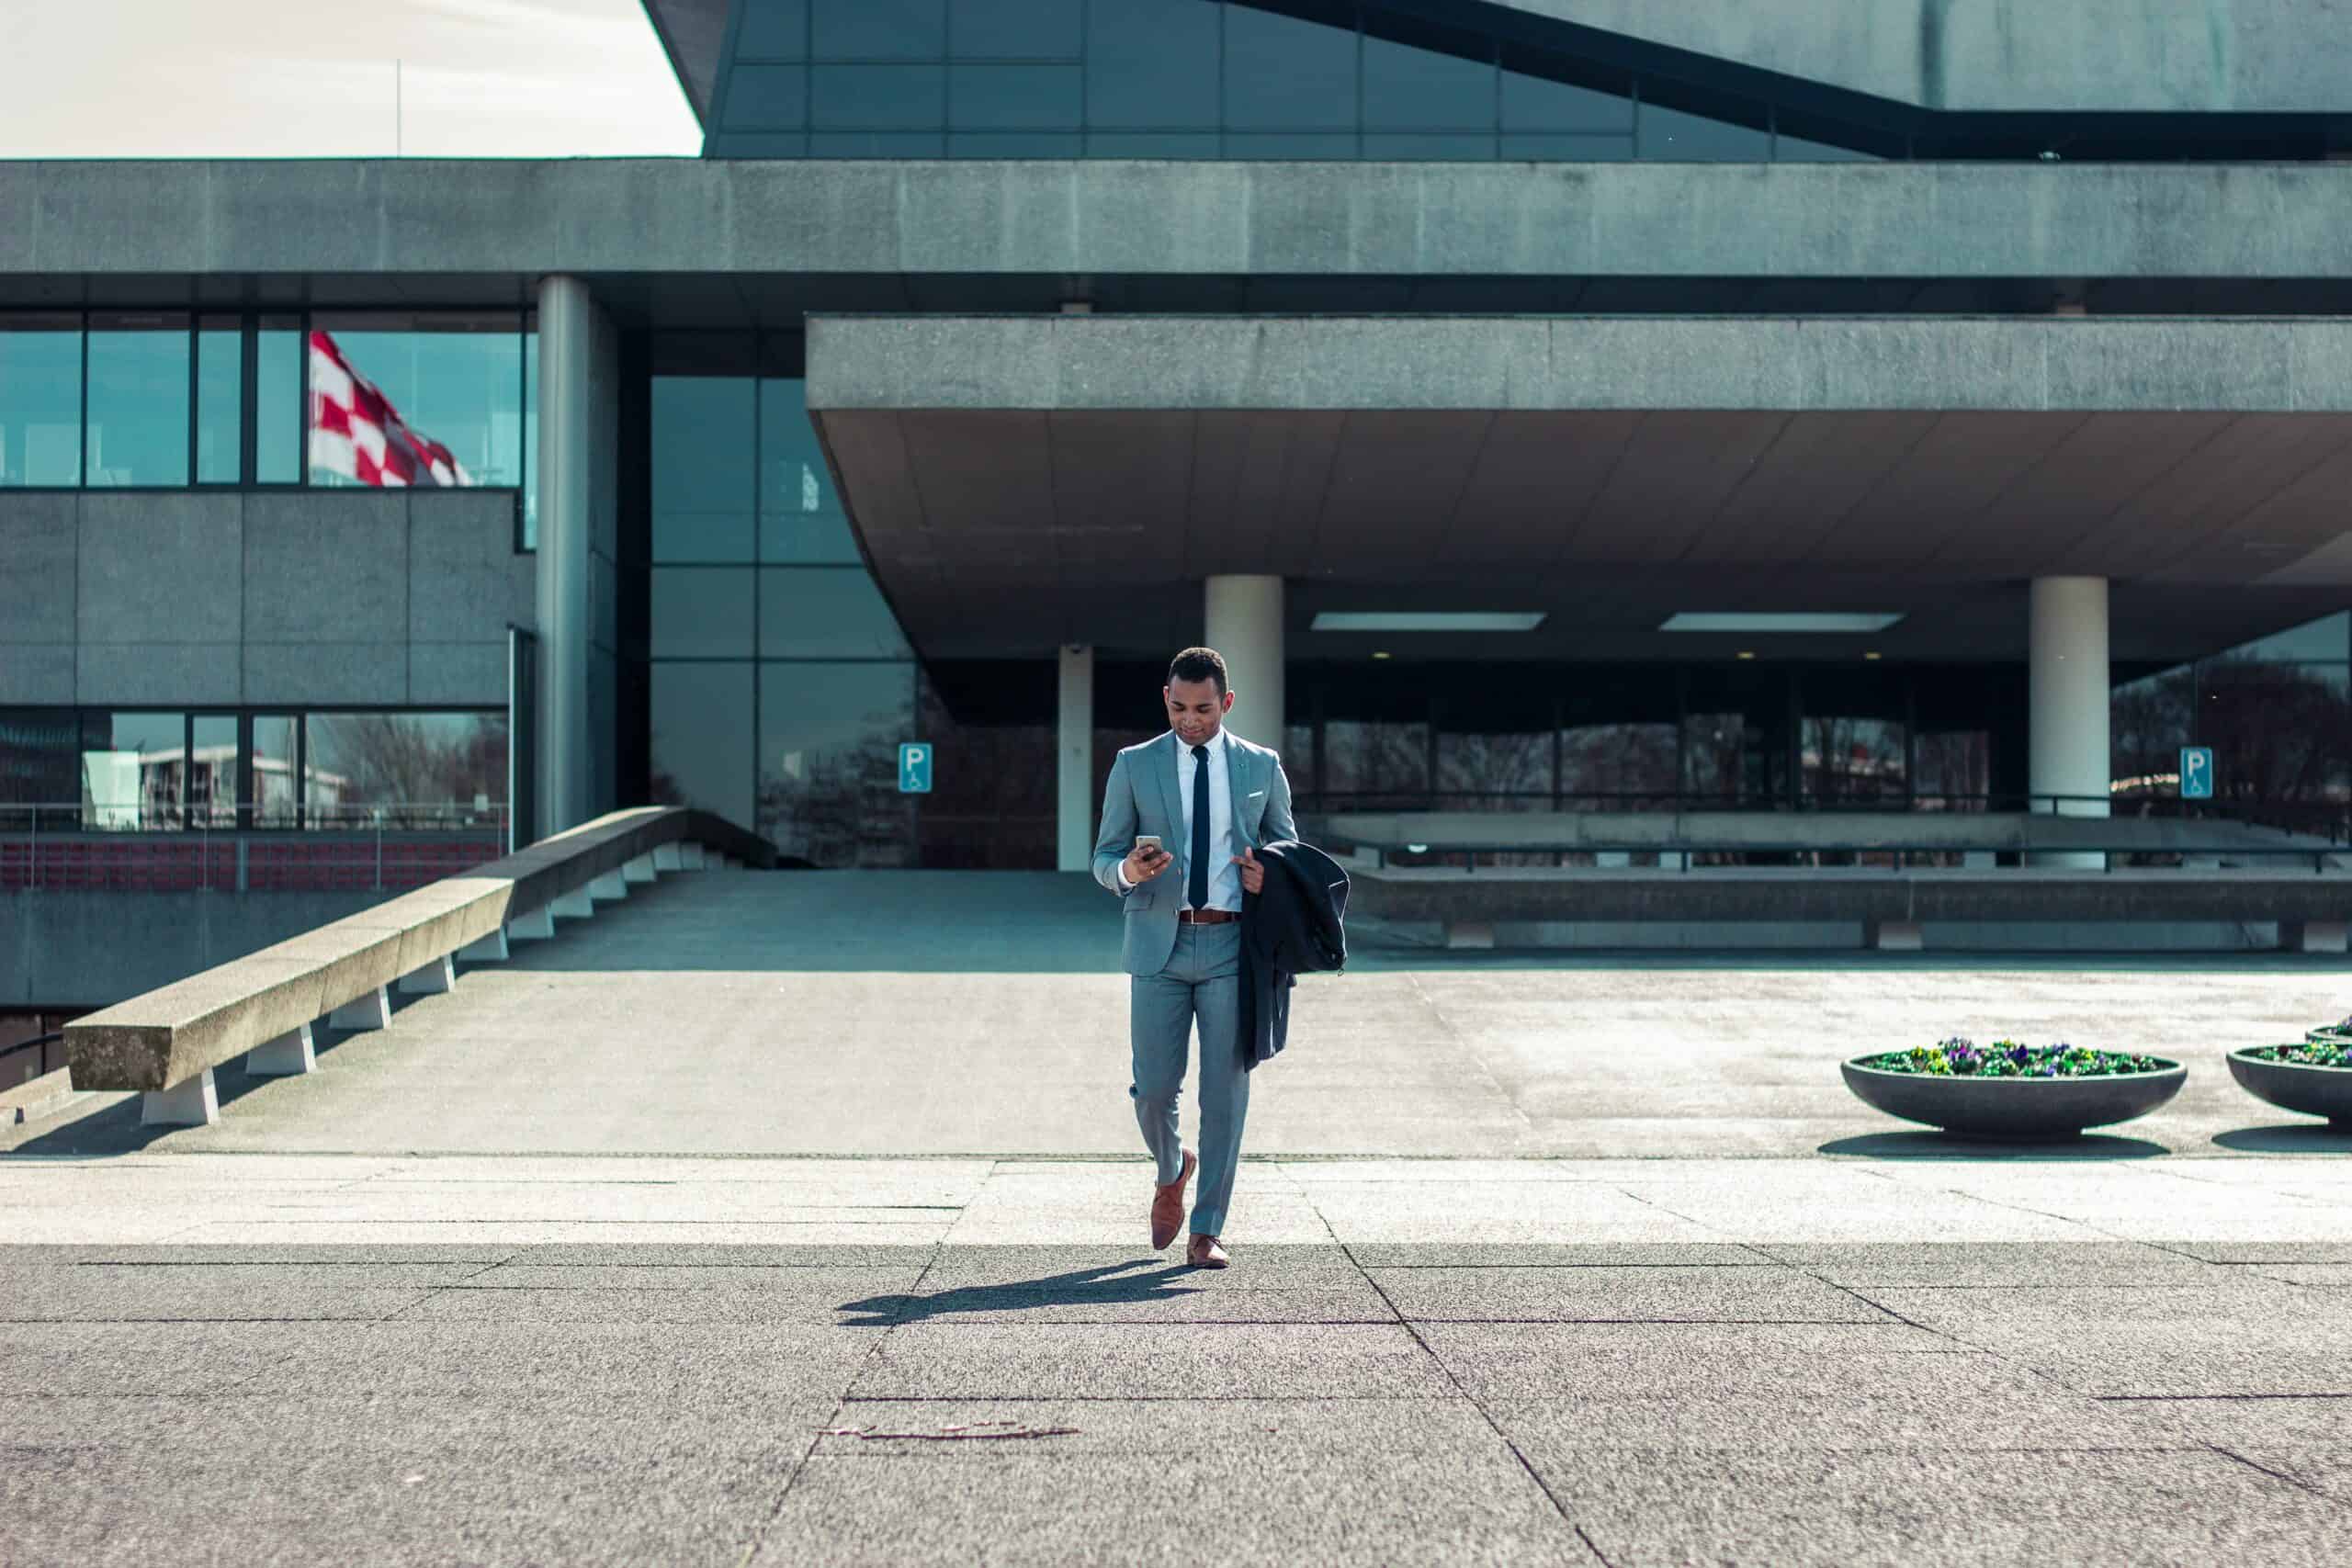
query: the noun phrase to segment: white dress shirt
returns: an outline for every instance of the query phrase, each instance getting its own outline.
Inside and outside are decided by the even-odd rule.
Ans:
[[[1205,745],[1207,750],[1210,818],[1208,889],[1208,908],[1239,913],[1242,908],[1242,886],[1231,851],[1232,809],[1230,771],[1223,727]],[[1189,907],[1188,869],[1182,863],[1192,844],[1193,791],[1196,764],[1192,749],[1178,736],[1174,749],[1177,791],[1182,819],[1180,843],[1164,846],[1180,863],[1161,874],[1175,879],[1175,895]],[[1133,887],[1121,863],[1116,876],[1123,886]]]

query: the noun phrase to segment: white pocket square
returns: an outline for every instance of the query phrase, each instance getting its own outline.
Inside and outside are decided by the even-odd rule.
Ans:
[[[1247,798],[1256,799],[1262,796],[1266,793],[1263,789],[1258,791],[1249,792]]]

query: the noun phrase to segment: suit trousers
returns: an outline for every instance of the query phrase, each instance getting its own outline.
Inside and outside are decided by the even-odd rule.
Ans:
[[[1147,1147],[1155,1158],[1161,1185],[1175,1180],[1182,1169],[1179,1111],[1191,1034],[1196,1022],[1201,1043],[1199,1183],[1189,1226],[1193,1235],[1220,1235],[1233,1189],[1249,1097],[1249,1074],[1243,1067],[1239,1045],[1240,923],[1179,925],[1168,964],[1157,975],[1131,976],[1132,1100]]]

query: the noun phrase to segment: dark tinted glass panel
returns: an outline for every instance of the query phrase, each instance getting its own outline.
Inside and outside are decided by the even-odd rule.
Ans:
[[[522,476],[522,332],[519,313],[502,312],[477,316],[436,313],[315,317],[311,328],[325,342],[314,344],[309,367],[313,422],[331,405],[330,382],[338,376],[328,356],[330,347],[348,365],[350,374],[373,384],[414,436],[446,448],[456,466],[454,483],[473,486],[520,486]],[[311,483],[344,484],[358,482],[349,441],[315,444],[309,455]]]
[[[85,725],[81,765],[84,826],[119,830],[179,827],[185,764],[185,715],[175,712],[130,712],[94,716]]]
[[[305,720],[306,818],[314,825],[332,825],[337,818],[351,825],[415,828],[487,825],[496,821],[506,793],[507,726],[503,714],[375,713],[371,714],[310,714]]]
[[[185,316],[96,316],[92,318],[88,354],[86,482],[94,486],[175,486],[188,483],[190,323]]]
[[[920,129],[943,123],[944,69],[937,65],[828,65],[812,68],[812,121],[818,129]]]
[[[1367,37],[1363,43],[1363,121],[1367,130],[1468,130],[1492,128],[1497,123],[1497,74],[1490,48],[1482,48],[1477,40],[1433,34],[1410,42]],[[1439,52],[1439,45],[1451,44],[1461,52]]]
[[[1199,0],[1091,0],[1088,37],[1088,117],[1091,127],[1176,130],[1216,126],[1218,117],[1218,49],[1220,8]]]
[[[796,132],[721,133],[712,143],[714,156],[729,158],[801,158],[808,155],[808,139],[806,134]]]
[[[81,481],[81,395],[83,341],[79,319],[72,316],[0,317],[0,485],[71,486]]]
[[[910,863],[914,799],[898,791],[897,747],[916,739],[912,663],[852,664],[775,662],[761,666],[758,829],[794,860],[825,867],[896,866]]]
[[[760,652],[768,657],[842,658],[905,658],[910,653],[884,599],[864,570],[863,569],[768,569],[761,570]]]
[[[79,715],[73,709],[0,709],[0,805],[69,807],[81,797],[80,760],[82,739]],[[30,825],[25,814],[0,813],[0,823],[18,829]]]
[[[232,319],[218,326],[208,317],[198,335],[198,482],[202,483],[236,483],[242,476],[243,395],[243,333]]]
[[[2345,664],[2264,662],[2244,658],[2223,658],[2199,665],[2195,744],[2213,747],[2216,796],[2277,802],[2343,801],[2352,763],[2352,705],[2347,705],[2347,673]],[[2178,771],[2176,750],[2169,770]]]
[[[1481,134],[1367,134],[1363,139],[1362,156],[1371,160],[1413,161],[1459,161],[1493,160],[1496,152],[1496,137],[1491,132]]]
[[[763,57],[797,60],[806,57],[808,32],[808,0],[741,0],[746,7],[738,45],[738,58]]]
[[[651,387],[651,548],[655,561],[750,561],[753,555],[753,382],[746,378],[655,377]]]
[[[2277,661],[2340,661],[2352,655],[2352,614],[2342,612],[2245,643],[2229,651],[2235,658]]]
[[[251,720],[252,749],[249,763],[247,790],[256,827],[293,826],[298,819],[299,786],[298,764],[299,722],[293,716],[258,715]]]
[[[1922,728],[1913,741],[1915,761],[1914,802],[1920,808],[1984,810],[1991,779],[1991,739],[1989,732],[1981,728],[1949,729]]]
[[[190,822],[219,827],[234,827],[240,787],[238,776],[238,718],[233,715],[198,715],[191,720],[193,746],[183,792],[187,814]]]
[[[1038,785],[1054,773],[1057,739],[1057,675],[1050,660],[934,661],[924,669],[919,728],[914,737],[933,748],[933,792],[922,798],[918,813],[921,863],[927,868],[1051,870],[1056,863],[1057,826],[1055,804]]]
[[[1786,161],[1871,161],[1905,156],[1908,149],[1903,135],[1875,128],[1818,118],[1781,108],[1775,111],[1775,158]]]
[[[1083,84],[1080,67],[1074,65],[1022,65],[957,64],[949,69],[949,123],[959,130],[1004,129],[1075,130],[1080,122]]]
[[[944,156],[944,140],[939,131],[921,133],[866,132],[815,132],[809,137],[809,155],[818,158],[858,158],[899,159],[936,158]]]
[[[971,134],[950,134],[946,140],[946,155],[954,159],[1066,159],[1082,156],[1083,139],[1075,133],[986,132]]]
[[[1500,154],[1505,160],[1545,162],[1632,162],[1634,152],[1634,137],[1579,134],[1506,134],[1500,140]]]
[[[856,565],[861,560],[804,406],[805,382],[776,378],[761,382],[761,559],[772,563]]]
[[[949,51],[959,58],[1077,58],[1080,52],[1082,0],[949,0]]]
[[[649,697],[650,793],[655,803],[695,806],[748,829],[752,823],[755,720],[752,666],[749,663],[655,663],[650,667]]]
[[[522,498],[522,547],[526,550],[536,549],[537,527],[537,391],[539,348],[535,316],[524,334],[522,388],[522,462],[524,477]]]
[[[751,655],[753,640],[752,572],[748,569],[666,567],[649,572],[650,650],[654,658],[738,658]]]
[[[263,318],[256,343],[256,382],[255,480],[266,484],[296,483],[300,478],[302,339],[299,321],[284,318]]]
[[[1814,141],[1781,132],[1774,137],[1773,154],[1775,161],[1828,163],[1877,161],[1880,155],[1852,148]]]
[[[937,59],[945,52],[945,0],[813,0],[814,53],[820,59]]]
[[[1425,795],[1430,786],[1427,724],[1422,722],[1346,719],[1333,718],[1325,724],[1323,765],[1327,787],[1336,807],[1371,804],[1366,797]]]
[[[1612,78],[1594,79],[1576,63],[1555,57],[1507,50],[1504,54],[1500,94],[1502,126],[1510,130],[1630,134],[1634,128],[1634,110],[1630,82]]]
[[[1770,159],[1771,139],[1759,125],[1743,125],[1709,118],[1655,104],[1642,104],[1637,136],[1638,155],[1645,161],[1702,162],[1760,162]]]
[[[1246,130],[1317,130],[1352,127],[1358,119],[1358,38],[1347,22],[1349,12],[1336,8],[1327,17],[1286,16],[1238,6],[1227,7],[1225,52],[1225,121],[1228,127]]]
[[[1215,159],[1220,152],[1219,138],[1215,132],[1159,134],[1128,132],[1095,133],[1087,136],[1084,148],[1088,157],[1119,159]]]
[[[1359,140],[1353,132],[1274,134],[1228,133],[1223,140],[1224,156],[1238,160],[1352,160],[1359,155]]]
[[[763,65],[738,65],[729,75],[724,121],[732,130],[755,130],[800,127],[808,121],[808,68],[799,64]]]
[[[1669,805],[1677,788],[1677,726],[1670,720],[1649,722],[1597,720],[1574,722],[1562,728],[1560,774],[1564,803],[1569,809],[1634,809]]]

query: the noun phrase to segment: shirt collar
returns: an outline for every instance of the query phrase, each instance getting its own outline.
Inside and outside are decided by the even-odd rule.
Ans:
[[[1221,725],[1219,730],[1208,742],[1204,743],[1212,760],[1220,763],[1225,761],[1227,733]],[[1180,737],[1176,737],[1180,757],[1189,759],[1193,748]]]

